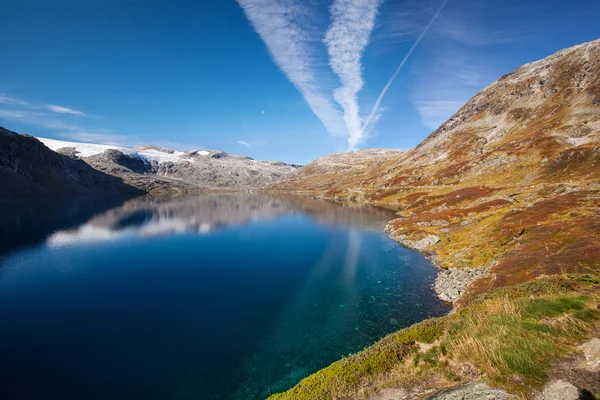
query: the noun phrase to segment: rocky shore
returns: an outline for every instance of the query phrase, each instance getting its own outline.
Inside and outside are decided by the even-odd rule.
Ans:
[[[435,281],[434,288],[437,296],[442,300],[453,304],[457,302],[461,296],[472,283],[478,279],[487,276],[496,262],[491,263],[490,265],[477,268],[445,268],[436,261],[435,254],[427,250],[441,241],[440,237],[433,235],[429,235],[417,240],[410,240],[406,234],[398,234],[398,230],[394,231],[393,225],[388,224],[385,229],[389,234],[391,238],[406,247],[422,253],[427,258],[439,269],[438,275]]]

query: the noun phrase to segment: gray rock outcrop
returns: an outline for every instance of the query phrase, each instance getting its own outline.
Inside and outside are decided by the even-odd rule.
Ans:
[[[472,282],[488,274],[491,266],[485,266],[487,267],[475,268],[451,268],[442,270],[439,272],[434,285],[434,288],[439,298],[442,300],[453,303],[457,301]]]
[[[446,390],[435,394],[426,398],[428,400],[504,400],[515,399],[516,397],[502,390],[493,388],[483,382],[475,382]]]
[[[589,341],[579,346],[578,348],[583,354],[586,360],[581,363],[581,367],[589,370],[596,371],[600,371],[600,338],[594,338]]]
[[[547,384],[544,389],[542,393],[537,398],[537,400],[579,400],[580,396],[578,388],[566,381],[562,380],[557,380]]]

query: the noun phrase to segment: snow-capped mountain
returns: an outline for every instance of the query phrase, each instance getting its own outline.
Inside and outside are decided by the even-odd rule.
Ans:
[[[73,158],[82,160],[96,169],[121,178],[127,183],[151,193],[184,193],[205,189],[225,189],[256,188],[271,184],[297,170],[299,166],[278,162],[254,160],[248,157],[232,155],[221,151],[207,150],[196,150],[184,152],[153,146],[146,146],[131,148],[110,145],[72,142],[43,138],[37,138],[45,145],[54,151]]]
[[[140,190],[125,184],[121,179],[94,169],[84,162],[53,152],[32,136],[18,134],[0,127],[0,197],[56,196],[118,193],[141,194]]]

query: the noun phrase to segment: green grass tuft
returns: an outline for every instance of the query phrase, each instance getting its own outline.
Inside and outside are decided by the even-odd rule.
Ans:
[[[526,301],[521,305],[521,312],[524,319],[530,318],[533,319],[537,319],[555,317],[568,312],[575,311],[579,311],[584,309],[588,298],[583,296],[575,297],[570,297],[563,296],[553,299],[537,299]]]

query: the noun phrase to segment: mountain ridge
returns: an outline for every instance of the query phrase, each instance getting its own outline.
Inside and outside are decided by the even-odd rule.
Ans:
[[[0,127],[0,197],[13,197],[45,195],[56,195],[61,196],[99,194],[126,194],[130,195],[141,194],[142,191],[126,184],[120,179],[96,170],[82,161],[75,160],[50,150],[34,137],[26,135],[21,135]]]
[[[389,222],[386,231],[401,244],[424,254],[441,269],[435,287],[441,299],[454,302],[454,314],[437,319],[430,319],[386,337],[379,342],[308,377],[287,392],[271,397],[275,399],[358,398],[407,400],[425,398],[446,399],[488,396],[505,399],[517,396],[532,399],[567,398],[575,400],[581,393],[600,393],[599,368],[591,368],[581,360],[599,358],[587,352],[600,334],[600,193],[600,39],[560,51],[544,59],[524,65],[482,89],[457,112],[415,148],[385,159],[364,160],[352,154],[346,156],[347,167],[341,172],[319,159],[296,173],[270,187],[273,192],[295,192],[342,202],[372,204],[396,210],[396,218]],[[565,397],[564,387],[577,397]],[[495,392],[487,384],[507,390]],[[354,157],[358,168],[351,166]]]
[[[51,150],[77,160],[81,160],[95,169],[122,179],[128,184],[155,195],[168,195],[191,194],[206,190],[251,190],[273,183],[282,177],[297,170],[300,166],[273,161],[258,161],[249,157],[239,156],[216,150],[194,150],[183,152],[151,145],[130,148],[119,146],[63,141],[45,138],[37,138]]]

